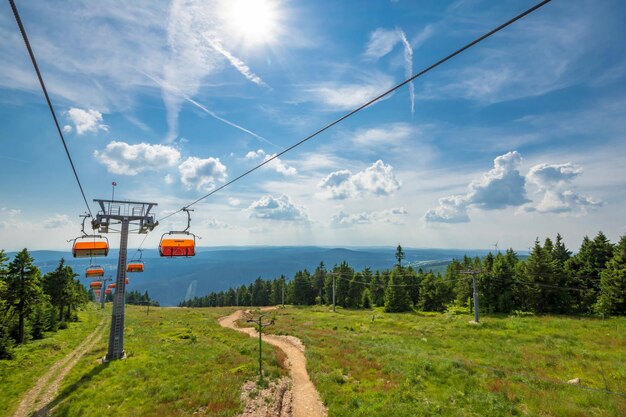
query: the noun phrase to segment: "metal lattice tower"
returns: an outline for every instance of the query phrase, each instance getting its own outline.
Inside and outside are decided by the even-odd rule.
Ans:
[[[93,199],[100,206],[100,210],[92,222],[92,227],[102,233],[117,231],[121,234],[116,283],[108,348],[105,361],[120,359],[124,357],[124,322],[127,255],[128,236],[131,224],[139,227],[133,230],[143,235],[158,225],[149,211],[158,204],[154,203],[120,201],[118,200],[107,200]],[[114,230],[111,226],[121,225],[120,230]]]

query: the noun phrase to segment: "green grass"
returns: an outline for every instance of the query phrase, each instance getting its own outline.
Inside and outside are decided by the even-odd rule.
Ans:
[[[567,385],[566,380],[580,377],[584,386],[626,393],[626,318],[601,320],[559,317],[483,317],[480,326],[469,324],[470,315],[426,314],[386,314],[380,311],[374,312],[339,310],[334,314],[325,307],[313,308],[289,308],[276,312],[276,326],[268,328],[271,333],[296,335],[306,344],[309,372],[332,416],[523,416],[611,416],[626,415],[626,398]]]
[[[209,309],[151,308],[147,316],[145,307],[127,306],[125,345],[127,359],[100,365],[97,361],[105,355],[108,337],[103,338],[96,348],[86,354],[68,376],[61,387],[61,392],[54,403],[53,416],[108,416],[112,415],[133,416],[186,416],[193,415],[232,416],[241,411],[240,388],[246,380],[254,379],[258,372],[258,341],[239,333],[219,326],[217,319],[233,311],[233,308]],[[282,374],[275,351],[270,345],[264,345],[264,373],[272,378]]]
[[[11,360],[0,360],[0,416],[10,416],[17,407],[22,396],[36,383],[37,379],[46,373],[49,367],[75,349],[97,326],[102,316],[102,312],[92,305],[78,313],[80,322],[69,323],[69,328],[55,333],[47,333],[45,339],[32,341],[15,349],[15,358]]]
[[[279,334],[290,334],[300,337],[307,347],[308,369],[332,416],[611,416],[626,415],[626,398],[567,385],[565,381],[578,376],[587,387],[626,393],[626,318],[603,320],[557,317],[482,317],[480,326],[470,325],[470,315],[436,314],[386,314],[382,312],[338,310],[335,314],[324,307],[283,309],[276,311],[276,324],[265,330]],[[241,412],[240,389],[244,381],[254,379],[257,371],[258,341],[247,336],[219,326],[216,319],[231,312],[232,308],[193,309],[151,308],[148,316],[144,307],[129,306],[127,310],[125,342],[128,359],[102,365],[97,361],[106,354],[108,326],[104,329],[101,341],[81,359],[62,384],[61,391],[52,405],[54,416],[180,416],[187,415],[232,416]],[[50,365],[64,356],[95,328],[100,316],[96,309],[81,313],[81,323],[72,324],[72,332],[65,331],[18,349],[16,361],[0,361],[0,400],[2,417],[14,410],[21,396]],[[264,345],[264,368],[271,378],[285,372],[278,365],[281,358],[271,346]]]

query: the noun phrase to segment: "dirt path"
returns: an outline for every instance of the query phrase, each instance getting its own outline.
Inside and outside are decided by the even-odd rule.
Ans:
[[[48,406],[54,399],[59,390],[60,384],[70,371],[76,364],[86,351],[90,350],[97,343],[101,336],[101,330],[105,323],[105,316],[103,315],[102,319],[94,331],[90,334],[70,353],[62,359],[57,362],[41,377],[38,380],[34,387],[29,390],[22,399],[13,417],[26,417],[35,413],[36,416],[46,416],[48,411]]]
[[[293,391],[292,408],[294,417],[327,417],[327,411],[323,404],[315,387],[309,377],[306,368],[306,359],[304,353],[304,346],[297,337],[289,336],[263,335],[264,341],[277,347],[285,353],[288,361],[288,366],[292,380],[293,386]],[[244,310],[239,310],[234,313],[219,320],[221,326],[233,329],[247,334],[251,337],[258,337],[258,332],[253,328],[240,328],[235,325],[236,321],[244,317]]]

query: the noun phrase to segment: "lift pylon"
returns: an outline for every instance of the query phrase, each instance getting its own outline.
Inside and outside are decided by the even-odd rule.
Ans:
[[[120,244],[116,282],[116,289],[113,299],[113,307],[108,349],[105,361],[120,359],[124,357],[124,322],[125,300],[125,290],[127,266],[127,256],[128,236],[131,224],[139,227],[135,230],[142,235],[154,229],[158,224],[150,213],[151,209],[157,205],[156,203],[122,201],[118,200],[107,200],[93,199],[100,206],[100,210],[92,222],[93,229],[98,229],[100,233],[108,233],[116,231],[120,233]],[[118,230],[112,229],[118,225],[122,227]]]

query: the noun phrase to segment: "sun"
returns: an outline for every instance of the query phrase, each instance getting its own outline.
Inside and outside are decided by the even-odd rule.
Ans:
[[[225,0],[222,7],[223,11],[222,14],[229,30],[233,36],[241,38],[247,44],[273,43],[276,39],[280,22],[280,11],[276,0]]]

